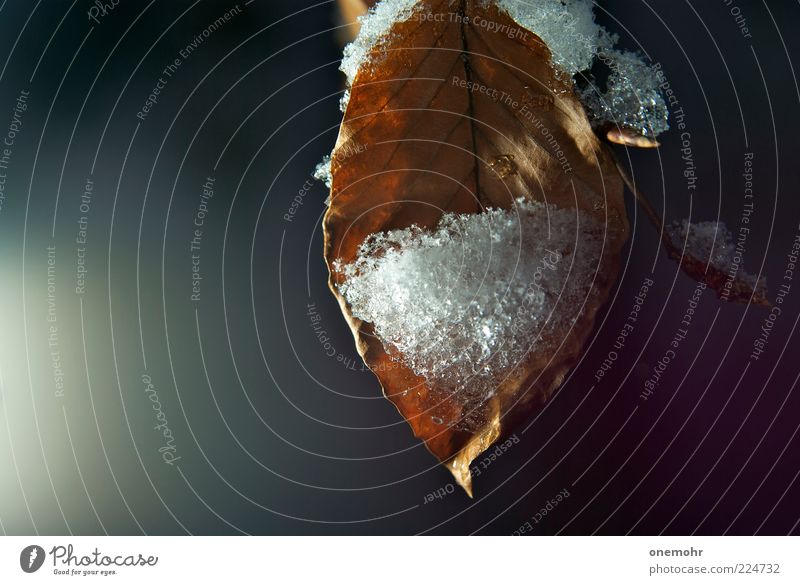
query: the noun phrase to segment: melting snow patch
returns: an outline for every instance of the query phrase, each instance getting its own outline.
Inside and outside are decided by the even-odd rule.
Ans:
[[[318,163],[313,174],[314,178],[322,182],[330,189],[333,181],[331,165],[331,156],[326,155],[320,163]]]
[[[659,88],[660,83],[655,70],[644,62],[643,58],[636,53],[626,51],[610,50],[598,55],[611,69],[605,92],[601,92],[593,84],[579,93],[595,125],[607,123],[633,129],[647,137],[654,138],[669,129],[668,119],[669,115],[668,109]]]
[[[571,75],[575,73],[589,69],[598,52],[610,49],[616,41],[616,37],[611,35],[602,27],[595,23],[591,2],[586,0],[497,0],[498,5],[507,12],[512,19],[541,38],[550,49],[554,64]]]
[[[593,290],[591,285],[600,260],[604,232],[602,224],[575,209],[559,209],[520,199],[511,210],[490,209],[480,214],[445,214],[435,229],[410,228],[371,235],[361,246],[356,260],[350,265],[334,264],[334,269],[345,277],[339,288],[354,316],[370,324],[389,352],[446,396],[454,396],[466,413],[485,402],[531,351],[547,351],[559,345]]]
[[[404,21],[411,17],[418,0],[382,0],[369,10],[367,14],[359,18],[360,30],[355,40],[346,46],[340,68],[347,76],[348,84],[352,84],[359,68],[368,61],[368,55],[375,46],[385,40],[391,28],[395,23]]]

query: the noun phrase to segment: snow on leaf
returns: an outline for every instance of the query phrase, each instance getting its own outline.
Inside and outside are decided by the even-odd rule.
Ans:
[[[533,352],[553,351],[561,341],[558,336],[580,315],[582,305],[590,292],[594,273],[600,261],[604,226],[591,216],[573,209],[547,208],[544,204],[519,199],[511,210],[492,209],[476,214],[445,213],[436,227],[428,231],[415,226],[371,235],[360,245],[357,259],[349,265],[337,267],[343,278],[339,289],[355,317],[370,324],[389,352],[405,362],[415,375],[423,377],[440,400],[456,400],[465,416],[444,423],[473,432],[487,421],[481,418],[482,408],[508,375]]]

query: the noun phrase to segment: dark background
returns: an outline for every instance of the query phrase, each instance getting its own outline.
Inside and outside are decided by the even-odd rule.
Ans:
[[[748,358],[770,309],[725,304],[706,291],[689,332],[650,401],[639,399],[644,383],[677,330],[695,285],[659,252],[657,234],[629,202],[633,234],[626,252],[624,272],[582,361],[546,409],[516,430],[520,442],[475,478],[475,499],[470,501],[416,439],[357,358],[351,335],[326,285],[320,226],[327,189],[314,182],[292,222],[283,220],[293,199],[336,138],[342,82],[335,4],[254,0],[185,59],[144,122],[135,118],[166,64],[234,3],[123,0],[96,25],[87,19],[87,0],[0,0],[0,130],[4,136],[21,89],[31,93],[10,162],[0,222],[0,528],[6,534],[345,534],[442,533],[627,534],[797,534],[800,515],[800,397],[795,389],[800,366],[796,342],[800,282],[793,283],[759,361]],[[800,224],[796,138],[800,97],[793,61],[797,56],[800,9],[795,2],[737,2],[753,38],[744,38],[725,2],[600,1],[597,18],[621,35],[620,46],[640,49],[661,64],[684,110],[699,180],[695,195],[687,193],[679,130],[665,134],[659,151],[631,152],[629,163],[639,183],[668,219],[724,220],[737,231],[742,213],[744,154],[754,153],[755,207],[745,254],[748,271],[767,275],[773,300]],[[609,374],[597,385],[593,378],[627,317],[640,286],[652,274],[654,281],[637,327]],[[201,301],[192,302],[191,225],[208,175],[216,178],[200,248]],[[48,246],[55,246],[54,312],[65,390],[56,392],[48,315]],[[149,375],[174,438],[176,464],[165,464],[158,450],[163,444],[143,377]],[[78,219],[88,216],[86,291],[76,294]],[[536,524],[531,518],[565,488],[571,494]],[[311,303],[330,342],[320,343],[307,313]],[[90,210],[81,212],[81,198],[88,177],[95,183]]]

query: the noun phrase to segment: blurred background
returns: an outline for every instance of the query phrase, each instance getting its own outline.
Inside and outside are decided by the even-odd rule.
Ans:
[[[751,156],[754,196],[744,257],[747,270],[767,276],[772,302],[787,283],[780,311],[721,302],[705,291],[685,338],[647,401],[641,395],[681,325],[696,285],[659,251],[657,234],[629,198],[633,233],[624,257],[624,271],[582,360],[548,406],[516,430],[517,443],[497,458],[476,460],[475,500],[468,499],[418,441],[358,358],[353,339],[327,286],[320,226],[328,190],[311,178],[315,165],[333,148],[340,120],[342,28],[335,3],[271,0],[92,3],[87,0],[0,0],[0,228],[0,529],[7,534],[660,534],[797,534],[800,515],[800,399],[797,330],[800,283],[783,279],[800,225],[796,139],[800,98],[796,73],[800,6],[791,2],[601,1],[596,17],[621,37],[620,46],[641,51],[660,64],[685,116],[686,132],[672,128],[657,151],[618,152],[666,219],[723,220],[737,232],[745,210],[745,158]],[[596,378],[647,279],[652,279],[636,328],[604,377]],[[698,189],[688,192],[682,148],[690,142]],[[759,338],[768,339],[757,359],[751,356]]]

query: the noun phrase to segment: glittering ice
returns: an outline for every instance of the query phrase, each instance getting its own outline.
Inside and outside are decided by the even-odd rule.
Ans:
[[[557,346],[592,291],[591,283],[600,258],[604,229],[596,220],[574,209],[558,209],[520,199],[512,210],[491,209],[475,215],[445,214],[435,229],[410,228],[371,235],[362,245],[357,258],[351,265],[334,264],[334,269],[346,277],[339,288],[354,316],[373,325],[375,332],[388,350],[445,397],[452,395],[467,413],[486,401],[531,351],[546,351]],[[462,425],[476,423],[468,417]]]
[[[614,49],[617,38],[595,22],[591,0],[497,0],[499,5],[517,22],[540,37],[550,49],[554,65],[571,76],[591,69],[596,60],[603,62],[610,70],[606,92],[592,85],[579,93],[595,126],[610,123],[632,129],[647,137],[654,137],[668,129],[668,109],[659,89],[660,82],[651,66],[645,63],[644,58],[636,53]]]
[[[339,106],[341,113],[345,113],[350,100],[350,90],[346,89],[343,93],[340,99]]]
[[[591,2],[587,0],[497,0],[498,5],[515,21],[541,38],[549,48],[554,64],[570,75],[590,68],[597,53],[611,48],[617,39],[595,22]]]
[[[669,129],[668,120],[668,108],[659,89],[660,82],[654,69],[645,63],[642,57],[634,52],[612,50],[602,53],[601,58],[608,66],[611,72],[608,79],[606,92],[601,92],[593,84],[581,92],[581,98],[595,124],[609,123],[636,130],[644,136],[653,138]]]
[[[646,137],[654,138],[668,129],[668,109],[659,88],[660,82],[653,68],[637,53],[613,49],[619,38],[595,22],[591,0],[481,0],[485,3],[494,2],[519,24],[539,36],[547,45],[551,52],[554,66],[569,77],[591,70],[594,64],[602,62],[609,68],[610,74],[604,91],[592,84],[585,88],[576,88],[593,125],[598,126],[612,124],[633,130]],[[393,25],[410,19],[421,4],[418,0],[381,0],[360,18],[360,30],[354,41],[346,46],[340,68],[347,78],[348,86],[352,85],[358,71],[361,67],[378,67],[380,63],[369,60],[374,48],[391,40],[390,32]],[[344,113],[350,100],[349,88],[340,99],[340,108]],[[453,11],[457,4],[451,2]]]
[[[369,54],[375,46],[388,39],[388,34],[391,28],[395,23],[404,21],[411,17],[414,8],[417,3],[417,0],[382,0],[369,10],[367,14],[359,18],[360,26],[359,32],[355,40],[346,46],[340,68],[343,73],[347,76],[348,84],[352,84],[360,67],[367,63]]]
[[[333,181],[331,165],[331,155],[326,155],[320,163],[318,163],[313,174],[314,178],[322,182],[330,189]]]

